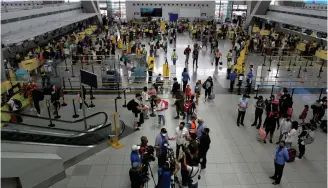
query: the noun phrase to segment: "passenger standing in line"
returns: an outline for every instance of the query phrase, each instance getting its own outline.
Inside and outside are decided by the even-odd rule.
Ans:
[[[206,168],[207,158],[206,158],[208,150],[209,150],[210,146],[211,140],[209,136],[210,129],[208,128],[204,128],[202,132],[202,136],[199,139],[199,154],[198,154],[201,161],[201,169],[205,169]]]
[[[158,121],[159,127],[161,126],[161,122],[163,122],[163,126],[165,126],[165,118],[164,113],[166,109],[165,107],[165,103],[164,100],[163,100],[159,98],[157,98],[156,105],[156,110],[158,117]]]
[[[172,52],[171,58],[174,66],[175,64],[176,66],[176,62],[178,58],[178,56],[176,52],[176,49],[173,49],[173,54]]]
[[[185,92],[185,91],[187,84],[190,79],[189,73],[187,72],[187,68],[184,68],[182,74],[183,89],[184,94]]]
[[[244,94],[242,98],[239,99],[238,108],[237,126],[239,127],[240,123],[243,127],[244,125],[244,123],[243,123],[247,107],[248,107],[248,100],[246,95]]]
[[[254,123],[250,126],[256,126],[258,119],[259,121],[259,123],[257,127],[258,130],[261,126],[262,122],[262,116],[264,108],[264,105],[263,96],[259,96],[257,101],[255,105],[255,118]]]
[[[41,112],[40,105],[39,103],[42,98],[43,98],[43,94],[38,88],[34,87],[31,92],[33,102],[34,108],[35,108],[37,112],[37,116],[41,116]]]
[[[213,88],[213,81],[211,76],[210,75],[204,83],[203,82],[203,87],[205,90],[205,101],[206,101],[208,96],[210,96]]]
[[[303,130],[298,137],[299,151],[299,155],[297,159],[296,157],[296,160],[300,159],[304,156],[305,152],[305,145],[310,144],[314,141],[315,135],[313,131],[315,128],[309,124],[305,124],[304,126],[303,124],[302,130]]]
[[[278,130],[280,125],[280,134],[278,142],[275,144],[280,144],[278,143],[282,140],[283,136],[290,132],[290,131],[292,128],[292,123],[290,119],[292,118],[290,117],[285,118],[281,119],[280,123],[279,121]]]
[[[285,146],[285,142],[283,141],[282,140],[276,148],[274,160],[274,164],[275,170],[274,175],[269,177],[275,181],[271,184],[275,185],[280,184],[280,182],[282,177],[283,171],[285,164],[289,159],[289,156],[287,148]]]
[[[292,124],[292,128],[288,133],[285,141],[286,145],[285,144],[286,148],[291,148],[293,144],[296,145],[297,141],[298,132],[297,131],[298,127],[298,123],[297,121],[293,121]]]
[[[276,127],[276,123],[277,124],[279,120],[277,116],[278,115],[274,113],[270,113],[269,116],[267,116],[264,122],[263,126],[265,129],[266,135],[263,141],[263,143],[267,144],[266,143],[266,139],[269,133],[270,133],[270,143],[272,143],[272,141],[273,135]]]
[[[197,139],[200,139],[203,134],[203,132],[206,127],[202,118],[199,117],[197,121],[198,123],[197,130],[196,131]]]
[[[215,53],[215,66],[218,66],[221,55],[221,54],[218,48]]]
[[[233,92],[235,82],[237,75],[237,69],[235,69],[232,73],[231,72],[229,76],[230,80],[230,87],[229,92]]]

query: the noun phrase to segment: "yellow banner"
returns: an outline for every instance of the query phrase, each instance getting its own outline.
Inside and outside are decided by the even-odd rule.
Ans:
[[[253,26],[252,31],[253,33],[257,33],[261,31],[260,30],[258,26]]]
[[[264,36],[268,36],[270,33],[270,31],[268,30],[261,30],[260,33],[260,35]]]
[[[305,46],[307,46],[303,43],[298,43],[296,47],[297,49],[301,51],[305,51]]]
[[[316,50],[315,56],[316,56],[324,60],[327,60],[327,51],[323,50],[318,50],[317,52]]]

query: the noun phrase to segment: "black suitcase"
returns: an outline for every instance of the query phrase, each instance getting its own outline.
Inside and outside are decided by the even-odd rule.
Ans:
[[[169,42],[171,45],[173,41],[173,39],[170,39]]]

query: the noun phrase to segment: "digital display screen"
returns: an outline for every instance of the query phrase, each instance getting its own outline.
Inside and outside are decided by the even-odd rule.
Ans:
[[[162,8],[140,8],[141,17],[162,17]]]
[[[328,3],[328,1],[326,0],[304,0],[304,3],[307,4],[323,4],[327,5]]]

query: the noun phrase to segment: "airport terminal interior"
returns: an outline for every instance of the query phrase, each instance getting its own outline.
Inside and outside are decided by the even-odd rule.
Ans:
[[[207,188],[327,188],[327,1],[290,0],[281,1],[175,0],[111,0],[87,1],[81,0],[35,1],[1,0],[1,187],[12,188]]]

